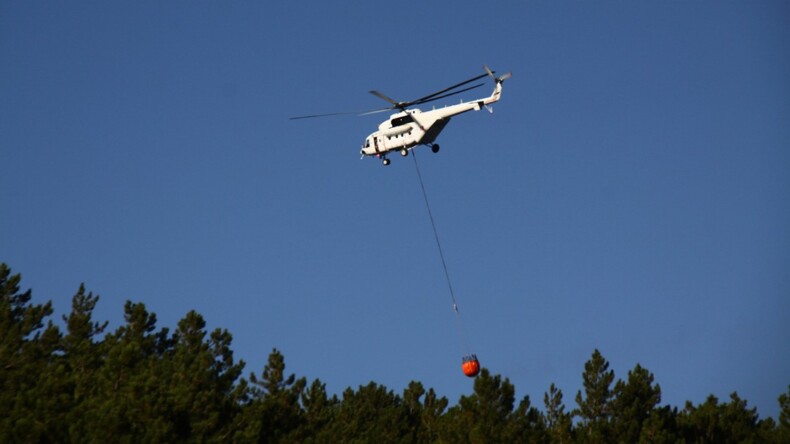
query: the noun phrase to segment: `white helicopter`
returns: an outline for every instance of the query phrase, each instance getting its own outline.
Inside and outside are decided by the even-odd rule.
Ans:
[[[391,115],[389,119],[381,123],[378,129],[367,137],[360,151],[361,157],[372,156],[380,158],[385,166],[390,164],[389,153],[397,150],[403,157],[408,156],[409,151],[419,145],[430,146],[433,153],[439,152],[439,146],[435,140],[453,116],[474,110],[478,111],[484,107],[492,112],[490,105],[500,100],[503,82],[512,76],[509,72],[496,78],[493,71],[484,65],[486,73],[431,94],[408,102],[398,102],[375,90],[369,92],[390,103],[391,107],[360,113],[335,113],[292,117],[291,120],[346,114],[366,115],[398,109],[400,112]],[[495,82],[493,93],[487,97],[424,112],[417,108],[409,107],[434,101],[482,86],[482,83],[462,89],[457,89],[481,79],[489,75]]]

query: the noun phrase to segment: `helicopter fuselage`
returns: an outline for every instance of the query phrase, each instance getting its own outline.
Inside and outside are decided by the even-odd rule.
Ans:
[[[375,156],[385,160],[385,164],[389,163],[386,159],[387,154],[393,151],[398,151],[404,156],[408,155],[408,151],[419,145],[431,146],[434,152],[438,152],[438,144],[434,144],[436,139],[452,117],[470,111],[478,111],[482,108],[499,100],[501,95],[502,82],[497,79],[494,91],[491,96],[424,112],[417,108],[405,109],[398,113],[391,115],[389,119],[380,124],[378,130],[368,136],[362,146],[360,153],[363,157],[368,156]]]

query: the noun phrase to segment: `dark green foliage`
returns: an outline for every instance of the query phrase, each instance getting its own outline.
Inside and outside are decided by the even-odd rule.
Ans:
[[[328,435],[328,426],[335,420],[338,403],[339,402],[336,396],[328,397],[325,385],[319,380],[314,380],[310,387],[303,391],[301,395],[301,403],[303,410],[304,421],[298,437],[303,438],[302,442],[314,442],[316,443],[332,441]]]
[[[165,366],[170,363],[164,358],[172,356],[172,341],[167,339],[167,329],[154,334],[156,326],[156,316],[146,310],[144,304],[134,304],[127,301],[124,308],[126,324],[118,328],[116,332],[107,335],[100,346],[102,353],[102,366],[96,370],[94,396],[85,401],[85,415],[77,421],[83,421],[84,435],[72,434],[74,440],[85,439],[89,441],[120,442],[171,440],[178,436],[177,427],[169,416],[171,401],[167,395],[169,375],[165,374]]]
[[[678,441],[678,435],[677,421],[678,413],[676,407],[662,406],[651,411],[647,418],[642,424],[641,430],[638,442],[642,443],[661,444],[672,444]]]
[[[99,298],[91,293],[86,294],[82,284],[72,300],[72,310],[69,316],[62,316],[66,323],[67,333],[63,340],[64,360],[68,370],[68,387],[70,395],[70,404],[65,418],[68,425],[68,435],[75,440],[89,435],[90,431],[86,429],[88,423],[83,419],[91,413],[89,409],[95,397],[99,395],[97,381],[99,369],[104,365],[104,355],[103,344],[97,340],[107,327],[107,322],[101,324],[92,321],[93,310],[98,302]]]
[[[611,387],[614,380],[614,372],[609,369],[609,363],[596,348],[593,353],[591,359],[585,363],[583,377],[584,397],[580,390],[575,397],[578,406],[573,415],[581,417],[580,428],[577,434],[578,441],[586,443],[607,443],[613,441],[610,421],[612,414],[612,399],[614,394]]]
[[[602,353],[595,349],[582,374],[583,390],[577,393],[575,410],[567,413],[562,391],[552,383],[543,398],[544,412],[534,407],[527,395],[516,405],[515,388],[510,381],[483,368],[474,383],[473,394],[462,396],[456,406],[415,380],[400,395],[374,382],[330,396],[321,380],[311,382],[286,373],[284,355],[274,348],[260,374],[241,378],[244,362],[234,362],[231,333],[220,328],[207,333],[204,317],[193,311],[187,313],[172,333],[166,328],[157,329],[157,319],[142,303],[125,303],[123,325],[107,333],[107,323],[93,320],[93,312],[99,299],[81,285],[72,300],[71,312],[63,318],[65,334],[48,319],[53,313],[51,303],[33,305],[31,291],[20,291],[21,278],[0,262],[0,442],[113,442],[368,443],[598,443],[790,443],[790,388],[778,398],[781,411],[777,422],[770,418],[763,420],[734,392],[724,404],[712,395],[700,406],[687,402],[683,410],[661,405],[661,389],[651,372],[637,364],[624,380],[617,380]]]
[[[661,390],[659,385],[653,385],[654,377],[649,371],[637,364],[633,370],[628,372],[628,378],[626,382],[620,380],[615,384],[614,393],[614,399],[612,403],[612,431],[614,439],[618,442],[629,443],[634,443],[639,441],[644,423],[648,420],[650,416],[661,401]]]
[[[12,275],[9,266],[0,262],[0,442],[13,442],[52,441],[63,432],[62,416],[67,407],[67,396],[63,393],[69,389],[63,382],[66,370],[61,358],[61,332],[49,321],[45,324],[45,319],[52,314],[51,302],[41,305],[31,304],[32,291],[19,292],[20,275]]]
[[[491,376],[488,370],[483,368],[474,383],[474,393],[470,396],[462,396],[458,405],[448,411],[442,436],[444,442],[468,442],[472,443],[503,442],[515,443],[522,442],[540,442],[544,433],[544,425],[542,415],[530,405],[529,397],[523,398],[516,410],[513,409],[515,400],[515,388],[506,377],[503,381],[500,375]]]
[[[515,399],[515,389],[508,379],[502,380],[500,375],[491,376],[487,369],[482,369],[474,383],[474,393],[469,396],[462,396],[458,405],[450,410],[451,418],[455,419],[453,430],[458,433],[453,437],[458,442],[484,442],[488,440],[496,442],[502,442],[502,437],[508,417],[512,411]]]
[[[572,427],[572,419],[571,414],[565,412],[565,406],[563,402],[563,392],[552,383],[550,386],[549,391],[544,394],[545,420],[545,424],[549,437],[551,443],[568,444],[572,442],[573,438],[571,433]]]
[[[787,392],[779,396],[778,400],[780,405],[781,410],[779,416],[779,422],[777,436],[778,434],[778,441],[786,443],[790,442],[790,386],[788,386]]]
[[[285,365],[283,356],[276,348],[269,356],[268,362],[264,368],[260,381],[254,374],[250,375],[250,387],[248,395],[252,400],[244,406],[241,418],[241,423],[234,436],[235,440],[242,442],[299,442],[297,431],[306,421],[305,416],[299,403],[300,397],[305,390],[306,382],[304,378],[296,379],[295,375],[285,376]],[[322,403],[320,389],[313,387],[316,403]]]
[[[426,392],[422,384],[413,380],[404,391],[403,395],[404,405],[407,410],[408,423],[409,427],[409,435],[414,438],[413,442],[428,443],[437,441],[440,435],[441,422],[442,416],[448,404],[448,400],[443,397],[439,398],[432,388]]]
[[[412,442],[408,420],[408,410],[401,397],[385,387],[371,382],[355,391],[350,388],[345,390],[338,411],[338,417],[328,426],[329,433],[328,437],[337,442],[357,442],[361,443],[372,442]]]
[[[746,401],[741,399],[736,393],[731,393],[729,403],[720,403],[716,396],[710,395],[703,404],[694,407],[689,401],[677,419],[681,435],[687,442],[700,443],[750,443],[769,442],[774,432],[775,427],[771,425],[770,430],[766,430],[767,421],[760,421],[755,408],[748,409]]]

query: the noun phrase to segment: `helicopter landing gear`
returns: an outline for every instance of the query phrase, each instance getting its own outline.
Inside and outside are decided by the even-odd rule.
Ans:
[[[400,152],[401,156],[406,157],[408,156],[408,150],[404,148],[405,149],[401,149]]]
[[[384,159],[383,157],[382,162],[384,166],[388,166],[389,165],[391,161],[389,159],[385,158]]]
[[[440,148],[439,144],[432,144],[431,147],[431,151],[434,153],[438,153],[440,149]]]

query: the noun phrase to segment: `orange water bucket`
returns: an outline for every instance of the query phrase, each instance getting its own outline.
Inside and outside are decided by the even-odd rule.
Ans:
[[[473,354],[468,356],[464,356],[462,359],[462,369],[464,374],[468,377],[476,377],[480,370],[480,365],[476,355]]]

